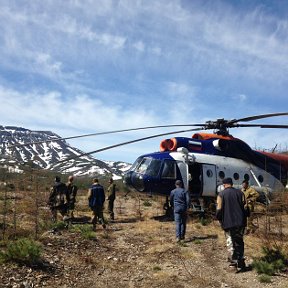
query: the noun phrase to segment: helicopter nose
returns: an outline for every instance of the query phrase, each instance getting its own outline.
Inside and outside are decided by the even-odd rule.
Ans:
[[[136,173],[132,171],[130,171],[124,175],[124,181],[123,181],[125,185],[130,186],[141,192],[145,190],[145,188],[143,176],[142,174]]]

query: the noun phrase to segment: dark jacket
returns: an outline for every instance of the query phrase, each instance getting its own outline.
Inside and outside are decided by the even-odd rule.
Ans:
[[[55,182],[55,183],[51,189],[50,192],[49,199],[48,203],[50,207],[59,208],[68,203],[69,201],[69,196],[67,192],[67,188],[65,184],[61,182]]]
[[[217,217],[221,224],[223,229],[226,230],[237,227],[245,227],[247,223],[247,219],[245,209],[244,207],[245,203],[245,196],[241,190],[233,188],[234,187],[230,187],[225,189],[219,193],[219,197],[221,197],[222,201],[222,206],[220,210],[217,210]]]
[[[96,207],[102,207],[105,201],[105,195],[103,186],[99,184],[93,184],[90,188],[91,193],[88,199],[89,203],[89,207],[91,208]]]
[[[69,182],[66,184],[67,188],[67,192],[69,196],[70,204],[74,204],[76,201],[76,197],[78,189],[78,187],[72,183],[70,182]]]
[[[190,202],[190,200],[189,193],[182,188],[179,187],[171,191],[170,196],[170,204],[173,208],[174,206],[174,212],[177,213],[181,213],[185,212],[189,208]]]

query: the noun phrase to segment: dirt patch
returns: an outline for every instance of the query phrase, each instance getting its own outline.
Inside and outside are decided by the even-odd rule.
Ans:
[[[147,287],[151,288],[162,287],[176,288],[197,287],[231,287],[235,288],[254,287],[288,287],[288,278],[285,274],[272,277],[272,283],[260,283],[255,271],[236,274],[234,270],[229,270],[228,266],[224,235],[217,221],[214,220],[204,227],[197,217],[189,217],[187,229],[187,237],[184,243],[179,244],[175,243],[174,222],[167,218],[163,217],[163,200],[159,198],[125,197],[120,195],[116,201],[116,221],[108,223],[106,231],[99,224],[94,237],[87,239],[78,231],[72,228],[78,225],[92,228],[90,224],[85,223],[90,215],[85,205],[86,201],[85,196],[79,196],[76,214],[77,219],[84,220],[70,225],[68,229],[56,231],[49,231],[42,234],[39,240],[43,246],[43,265],[39,267],[18,266],[14,264],[6,264],[1,267],[0,274],[0,287],[86,287]],[[254,256],[260,255],[264,237],[267,232],[267,222],[264,216],[259,217],[258,222],[259,228],[256,233],[245,237],[247,264],[251,263]],[[283,243],[287,240],[286,230],[288,218],[285,214],[281,219]],[[271,233],[277,232],[271,229]]]

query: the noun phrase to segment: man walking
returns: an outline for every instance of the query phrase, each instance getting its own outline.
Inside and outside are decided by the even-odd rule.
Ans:
[[[74,213],[76,198],[77,193],[78,189],[78,187],[72,182],[74,181],[74,177],[73,176],[69,176],[68,179],[68,181],[66,185],[67,187],[67,191],[69,199],[69,208],[68,206],[70,217],[73,218],[74,218]]]
[[[109,180],[109,185],[107,190],[108,194],[107,196],[108,204],[108,212],[110,216],[110,220],[114,220],[114,203],[116,196],[116,185],[111,177]]]
[[[55,222],[57,221],[57,211],[59,211],[64,221],[68,210],[69,196],[67,192],[67,188],[65,184],[61,182],[60,176],[56,176],[54,185],[51,187],[50,192],[48,203],[49,206],[51,211],[52,217],[52,221]]]
[[[103,207],[105,200],[105,195],[103,186],[99,184],[98,178],[94,178],[96,179],[93,179],[93,183],[88,192],[88,196],[89,206],[92,211],[93,215],[92,221],[93,227],[93,231],[96,231],[96,226],[98,220],[101,225],[105,230],[106,226],[104,222],[103,211]]]
[[[233,187],[233,182],[231,178],[224,178],[223,181],[224,190],[220,192],[217,198],[217,204],[216,217],[220,222],[222,227],[225,232],[226,241],[228,250],[228,260],[232,263],[229,265],[237,267],[237,272],[241,272],[246,271],[246,267],[244,257],[244,243],[243,236],[247,221],[246,217],[245,206],[245,202],[246,202],[244,193],[240,190]]]
[[[185,191],[185,189],[183,189],[183,185],[181,180],[176,180],[175,184],[176,188],[170,192],[170,204],[173,208],[174,212],[174,218],[176,226],[176,241],[178,242],[185,239],[186,227],[187,215],[187,211],[189,207],[190,203],[190,199],[188,191]]]
[[[245,196],[247,204],[248,207],[250,212],[250,216],[248,217],[247,230],[247,234],[255,232],[257,226],[253,224],[254,215],[253,215],[255,203],[257,198],[259,197],[259,193],[253,188],[249,186],[249,181],[247,180],[243,180],[242,185],[242,189],[241,189]]]

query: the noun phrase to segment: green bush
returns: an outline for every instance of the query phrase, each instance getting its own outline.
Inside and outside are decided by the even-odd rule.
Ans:
[[[261,283],[271,283],[272,281],[271,280],[271,276],[265,274],[261,274],[258,278]]]
[[[57,222],[56,222],[51,225],[51,229],[54,230],[58,230],[56,231],[63,230],[64,230],[68,228],[68,223],[66,223],[63,221],[59,221]]]
[[[254,260],[252,265],[256,270],[258,274],[265,274],[271,276],[276,273],[273,265],[272,264],[262,260]]]
[[[143,206],[147,207],[151,207],[152,205],[152,204],[149,200],[145,200],[143,203]]]
[[[264,256],[254,260],[252,265],[256,270],[258,274],[265,274],[269,276],[270,276],[274,275],[277,271],[281,271],[285,269],[287,265],[287,259],[283,252],[280,249],[276,248],[272,248],[264,247],[262,248],[264,255]]]
[[[30,265],[37,264],[40,260],[41,252],[42,250],[40,244],[39,244],[34,241],[27,238],[23,238],[15,241],[12,241],[8,243],[6,251],[0,253],[0,262],[5,262],[12,261],[17,263]]]
[[[89,225],[75,225],[71,227],[70,230],[72,232],[80,233],[83,238],[88,239],[94,239],[96,238],[96,234],[93,230],[92,232],[92,227]]]

